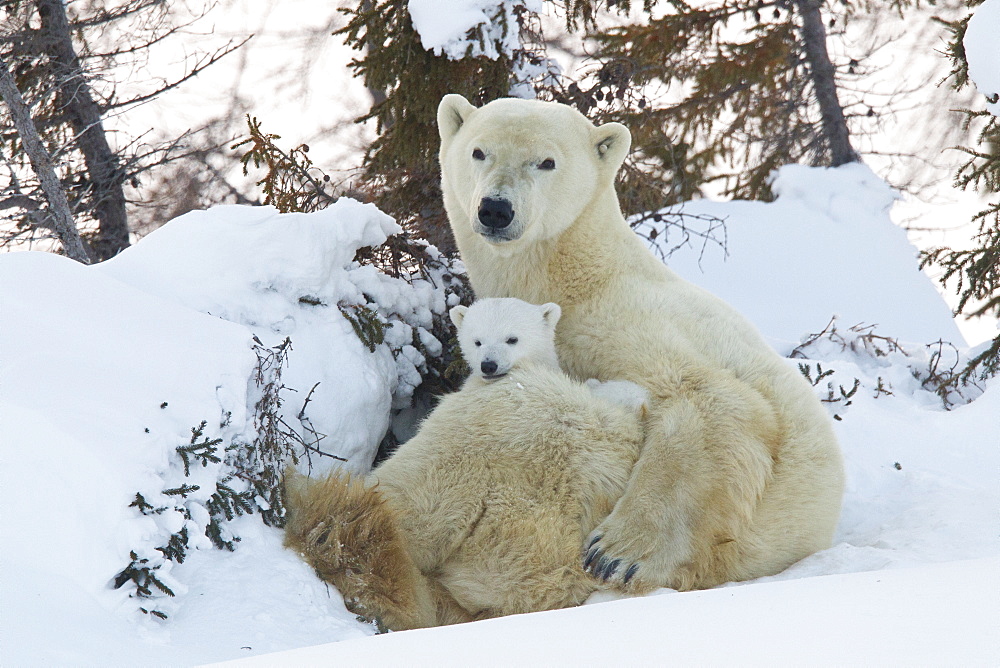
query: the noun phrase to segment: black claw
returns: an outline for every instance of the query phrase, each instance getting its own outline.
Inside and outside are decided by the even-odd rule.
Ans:
[[[597,542],[603,538],[603,535],[596,535],[590,542],[585,549],[590,550]]]
[[[615,559],[607,564],[601,576],[602,580],[606,581],[616,573],[621,563],[621,559]]]
[[[633,563],[626,571],[624,575],[623,580],[624,584],[628,584],[629,582],[639,569],[639,564]]]
[[[592,562],[599,556],[601,552],[599,548],[592,548],[588,553],[586,558],[584,562],[584,569],[588,571]]]
[[[602,555],[595,566],[593,572],[595,577],[602,578],[604,572],[607,567],[609,560],[606,555]]]

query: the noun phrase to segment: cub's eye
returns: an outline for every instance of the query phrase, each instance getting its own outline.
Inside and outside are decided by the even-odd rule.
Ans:
[[[475,339],[474,344],[476,347],[480,347],[481,345],[481,341]]]
[[[542,161],[538,166],[539,169],[546,170],[555,170],[555,162],[553,158],[549,158]]]
[[[518,338],[516,337],[511,337],[506,340],[507,345],[514,345],[518,342]]]
[[[473,150],[472,157],[477,160],[485,160],[485,155],[483,151],[478,148]]]

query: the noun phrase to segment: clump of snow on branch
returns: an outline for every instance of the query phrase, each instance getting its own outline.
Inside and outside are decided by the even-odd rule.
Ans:
[[[537,13],[542,10],[541,0],[410,0],[408,8],[414,28],[420,36],[424,48],[435,53],[456,60],[466,57],[484,56],[495,60],[502,55],[513,59],[515,51],[520,48],[518,17],[525,11]]]
[[[542,9],[541,0],[409,0],[408,7],[410,17],[425,49],[454,60],[470,57],[484,57],[495,60],[504,56],[512,61],[512,84],[509,92],[510,96],[530,99],[535,97],[535,86],[543,82],[550,82],[558,75],[559,67],[555,61],[546,57],[542,48],[532,49],[523,42],[525,27]]]

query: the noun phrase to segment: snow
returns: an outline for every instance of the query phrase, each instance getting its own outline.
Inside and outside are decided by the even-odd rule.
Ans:
[[[94,268],[157,297],[249,327],[267,347],[276,345],[288,336],[294,341],[284,382],[300,394],[288,400],[301,405],[307,392],[319,381],[311,402],[311,425],[321,434],[339,434],[336,454],[348,460],[348,467],[356,472],[365,471],[387,426],[391,396],[397,385],[392,357],[383,349],[371,354],[354,335],[350,324],[336,308],[323,307],[340,303],[365,303],[365,290],[378,291],[367,268],[351,266],[356,248],[380,244],[399,229],[392,219],[371,206],[343,198],[330,208],[314,214],[279,214],[270,207],[223,206],[187,214],[148,235],[130,250]],[[303,297],[322,306],[301,302]]]
[[[850,164],[837,168],[811,168],[795,164],[782,167],[773,176],[772,189],[778,199],[771,203],[746,201],[716,202],[701,199],[662,212],[664,221],[643,221],[638,232],[646,236],[656,228],[655,247],[668,256],[667,264],[685,278],[705,288],[747,315],[781,354],[788,354],[804,334],[822,331],[834,314],[843,328],[859,324],[876,325],[876,332],[920,345],[943,339],[961,347],[965,343],[949,310],[932,283],[918,268],[916,248],[908,241],[904,231],[892,223],[888,214],[897,194],[862,164]],[[697,237],[670,254],[683,239],[677,229],[667,226],[679,211],[685,225],[723,242],[726,246]],[[722,222],[698,220],[692,216],[709,216]]]
[[[353,469],[364,471],[395,406],[404,404],[420,360],[415,348],[394,360],[385,343],[372,352],[360,342],[336,305],[367,303],[385,318],[396,312],[396,343],[416,334],[434,347],[428,320],[446,309],[447,295],[426,283],[407,284],[354,263],[355,250],[395,232],[395,224],[372,207],[345,200],[321,213],[290,215],[267,208],[221,207],[177,218],[110,262],[88,268],[42,252],[0,254],[0,595],[4,611],[0,632],[4,665],[191,665],[225,661],[254,665],[357,663],[364,665],[678,664],[719,665],[996,665],[1000,660],[1000,597],[1000,381],[993,379],[944,411],[941,399],[922,385],[935,358],[924,345],[942,337],[957,344],[945,366],[968,354],[948,311],[916,264],[913,248],[887,218],[894,194],[859,165],[830,170],[790,166],[775,176],[776,202],[690,202],[683,210],[726,217],[728,257],[713,245],[680,248],[666,260],[672,267],[736,305],[786,355],[797,345],[806,357],[787,361],[823,377],[815,391],[825,398],[846,458],[847,488],[835,545],[772,577],[701,592],[660,592],[635,600],[596,595],[585,607],[381,636],[346,610],[336,590],[323,584],[297,556],[281,547],[282,533],[248,514],[226,525],[240,540],[233,552],[213,548],[197,535],[183,564],[161,559],[159,572],[177,596],[136,599],[112,583],[135,549],[154,559],[164,537],[203,513],[204,489],[183,501],[193,518],[174,512],[144,515],[129,505],[140,491],[151,499],[177,481],[198,481],[206,489],[225,464],[195,465],[186,479],[173,452],[204,419],[206,435],[233,443],[253,437],[255,335],[266,348],[292,338],[285,381],[285,419],[296,426],[306,391],[319,381],[306,418],[328,435],[323,447],[349,457]],[[676,229],[660,226],[656,246],[669,251],[677,243]],[[838,313],[837,333],[799,344],[822,329]],[[882,339],[849,328],[857,322],[877,323]],[[165,621],[138,612],[141,604],[168,614]]]
[[[994,116],[1000,116],[1000,101],[996,100],[1000,92],[1000,49],[997,45],[997,36],[1000,31],[1000,0],[987,0],[978,7],[969,21],[963,41],[967,59],[969,76],[975,83],[978,90],[986,97],[995,100],[986,106]]]
[[[984,559],[911,570],[884,571],[819,577],[767,584],[754,584],[697,592],[660,594],[561,611],[519,615],[432,630],[411,631],[286,652],[225,665],[260,666],[320,665],[334,658],[343,665],[418,666],[466,666],[693,665],[697,666],[990,665],[1000,656],[1000,628],[995,623],[1000,606],[995,593],[1000,585],[1000,559]]]
[[[495,60],[502,55],[511,57],[520,44],[516,17],[521,11],[540,12],[542,8],[541,0],[408,0],[408,9],[414,28],[420,36],[421,43],[426,50],[457,60],[467,56],[483,56]],[[469,38],[468,33],[481,25],[483,40]]]

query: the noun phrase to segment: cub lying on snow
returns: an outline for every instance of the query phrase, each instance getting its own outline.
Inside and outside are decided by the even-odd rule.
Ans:
[[[579,605],[603,583],[584,571],[580,556],[583,540],[606,517],[623,491],[642,446],[645,391],[629,382],[582,384],[571,380],[559,370],[552,337],[561,311],[555,303],[537,307],[515,299],[489,299],[451,310],[463,352],[474,372],[461,391],[444,397],[416,435],[363,481],[336,474],[316,483],[295,475],[287,482],[289,515],[285,542],[315,568],[320,577],[336,586],[350,609],[398,630]]]

